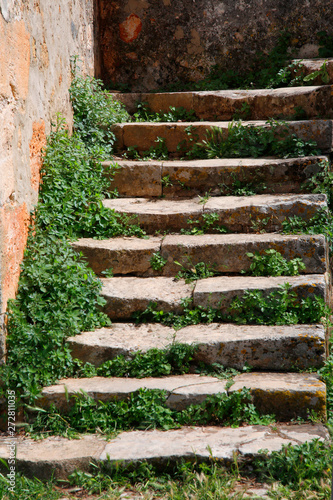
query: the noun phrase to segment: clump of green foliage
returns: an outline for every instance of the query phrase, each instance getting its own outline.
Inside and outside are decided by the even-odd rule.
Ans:
[[[228,127],[228,133],[217,127],[214,127],[206,132],[206,139],[201,142],[190,142],[191,147],[184,151],[186,156],[190,158],[234,158],[251,157],[256,158],[266,156],[275,156],[283,158],[319,155],[320,151],[314,141],[305,141],[301,139],[295,134],[290,134],[289,128],[285,123],[269,120],[266,127],[260,126],[244,125],[240,122],[232,122]],[[194,129],[188,129],[187,134],[191,136]]]
[[[82,363],[77,361],[77,367],[75,375],[81,377],[92,377],[96,376],[111,377],[131,377],[138,378],[167,376],[171,374],[183,374],[189,372],[197,347],[194,345],[175,343],[164,349],[153,348],[144,353],[138,352],[130,359],[122,355],[120,355],[111,360],[106,361],[98,367],[96,367],[89,363]]]
[[[31,400],[36,396],[43,385],[48,385],[60,378],[72,375],[75,366],[65,339],[82,331],[92,330],[110,324],[109,318],[100,311],[105,302],[100,296],[101,284],[92,271],[71,247],[69,240],[80,237],[109,237],[119,235],[143,235],[142,231],[136,225],[127,225],[127,219],[103,207],[102,201],[108,193],[112,171],[106,176],[100,161],[110,154],[113,139],[104,128],[115,120],[126,119],[127,115],[120,106],[114,103],[95,80],[74,75],[71,88],[74,110],[74,132],[71,137],[63,120],[59,119],[47,140],[47,146],[43,156],[42,181],[38,205],[32,215],[33,225],[30,230],[16,298],[8,303],[7,365],[0,367],[3,392],[8,386],[18,391],[17,396]]]
[[[88,150],[105,158],[109,158],[111,154],[115,140],[115,137],[111,129],[112,124],[120,122],[129,121],[129,116],[122,104],[114,100],[106,90],[103,90],[103,82],[97,79],[89,76],[82,77],[78,65],[78,57],[72,58],[72,71],[73,77],[69,92],[74,113],[74,127],[76,134],[85,144]]]
[[[306,267],[301,258],[297,257],[288,261],[288,260],[283,257],[282,254],[274,249],[267,249],[262,256],[259,252],[252,253],[250,252],[246,254],[251,260],[249,272],[243,273],[254,276],[283,276],[281,275],[292,276],[299,275],[302,270],[304,271]]]
[[[183,299],[182,303],[183,313],[179,314],[159,310],[156,303],[150,303],[144,311],[139,311],[133,314],[133,318],[138,323],[155,322],[164,324],[178,330],[186,326],[202,323],[222,322],[226,323],[270,325],[301,324],[314,324],[328,321],[330,311],[321,297],[309,297],[299,300],[295,292],[291,290],[291,285],[286,283],[266,296],[259,290],[246,290],[241,298],[237,297],[233,300],[230,306],[225,310],[199,306],[193,307],[192,299]]]
[[[166,265],[167,261],[161,254],[160,252],[157,252],[153,254],[150,260],[150,264],[153,270],[158,271],[160,271]]]
[[[251,403],[250,391],[244,388],[240,391],[236,391],[229,394],[224,393],[208,396],[203,403],[189,406],[181,411],[172,410],[166,406],[168,397],[166,391],[142,389],[129,395],[128,399],[103,402],[95,400],[82,393],[72,396],[73,403],[70,407],[67,415],[60,411],[54,406],[47,410],[37,410],[36,418],[30,427],[30,432],[37,435],[51,432],[55,435],[75,436],[75,433],[95,433],[97,428],[103,433],[111,434],[123,430],[161,428],[165,430],[179,427],[183,425],[202,425],[213,424],[223,426],[230,425],[236,427],[243,423],[275,422],[274,416],[270,415],[260,416]]]
[[[218,224],[219,218],[218,213],[214,212],[209,213],[203,213],[201,222],[199,219],[194,220],[188,219],[187,222],[191,227],[187,229],[183,228],[180,230],[181,234],[192,235],[201,235],[207,233],[213,232],[224,233],[222,234],[229,233],[225,226]]]
[[[176,274],[175,279],[177,280],[184,279],[187,284],[197,280],[203,279],[215,276],[218,274],[214,269],[214,266],[209,265],[204,262],[200,262],[196,264],[192,265],[191,259],[188,259],[186,265],[180,263],[175,260],[175,264],[181,267],[181,270]]]
[[[137,104],[137,111],[133,115],[132,120],[136,122],[186,122],[199,121],[193,109],[189,111],[182,107],[176,107],[170,106],[168,112],[158,112],[156,113],[152,112],[147,103],[143,102]]]
[[[168,160],[169,156],[169,153],[167,148],[165,139],[158,136],[154,142],[157,144],[152,146],[146,151],[139,152],[137,146],[129,146],[123,156],[127,158],[142,160]]]

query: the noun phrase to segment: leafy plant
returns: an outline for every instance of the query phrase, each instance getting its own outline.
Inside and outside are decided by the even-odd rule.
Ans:
[[[322,486],[320,482],[323,478],[330,478],[331,474],[331,445],[327,443],[316,440],[298,445],[290,445],[284,446],[281,452],[273,451],[270,456],[267,455],[261,458],[255,460],[255,469],[260,478],[271,479],[280,481],[283,485],[288,485],[294,488],[299,488],[302,484],[314,490],[320,490]]]
[[[188,257],[186,265],[180,263],[175,260],[175,264],[181,267],[181,270],[176,274],[175,279],[177,280],[184,279],[186,283],[190,283],[197,280],[206,278],[214,276],[217,274],[214,270],[214,267],[211,267],[210,265],[203,262],[200,262],[194,265],[192,263],[190,258]]]
[[[153,348],[144,353],[139,351],[130,359],[122,355],[120,355],[111,360],[105,362],[97,368],[88,363],[83,364],[77,360],[76,376],[83,377],[92,377],[96,376],[111,377],[132,377],[137,378],[166,376],[172,374],[181,374],[188,373],[195,353],[198,348],[194,345],[174,343],[164,349]]]
[[[213,232],[228,233],[228,230],[224,226],[215,224],[219,221],[219,215],[215,212],[210,212],[202,214],[202,222],[199,220],[194,220],[188,219],[187,223],[193,226],[192,228],[188,229],[183,228],[180,230],[181,234],[196,235],[204,234],[206,233]]]
[[[205,140],[201,143],[197,143],[185,154],[191,158],[197,157],[204,158],[231,158],[252,157],[256,158],[264,156],[276,156],[284,158],[317,155],[321,153],[314,141],[305,141],[296,136],[296,134],[290,134],[289,127],[285,123],[269,120],[265,127],[248,125],[245,126],[240,123],[232,122],[228,127],[228,133],[217,127],[213,127],[207,131]]]
[[[7,386],[15,389],[30,399],[36,396],[43,385],[48,385],[61,378],[72,374],[73,363],[69,348],[66,345],[66,337],[110,324],[108,317],[100,311],[105,302],[100,295],[101,283],[82,260],[79,254],[74,252],[68,242],[64,239],[30,233],[29,239],[21,272],[19,287],[16,299],[9,302],[8,311],[8,332],[7,345],[8,351],[7,364],[1,367],[2,377]]]
[[[306,267],[301,258],[296,258],[289,260],[285,259],[282,254],[274,249],[267,249],[263,255],[258,252],[245,254],[252,260],[250,267],[249,272],[242,274],[248,274],[254,276],[280,276],[284,275],[291,276],[299,275],[301,270],[305,270]]]
[[[75,436],[77,432],[95,433],[97,428],[104,433],[113,433],[120,430],[159,428],[166,430],[179,427],[183,425],[200,425],[215,424],[224,426],[229,425],[236,427],[245,422],[260,422],[261,418],[251,402],[250,408],[248,404],[251,399],[250,392],[247,388],[227,394],[223,393],[209,396],[200,404],[189,405],[186,409],[180,411],[172,410],[167,407],[167,391],[142,388],[135,392],[130,394],[126,399],[103,402],[97,401],[83,393],[72,396],[73,403],[70,407],[67,414],[60,412],[54,405],[48,410],[37,410],[37,417],[28,429],[35,435],[43,434],[50,431],[55,435]],[[274,421],[274,416],[264,416],[265,421]]]
[[[103,84],[101,80],[88,76],[83,77],[80,73],[77,57],[72,57],[72,81],[69,92],[74,112],[74,128],[76,133],[85,144],[87,149],[94,155],[102,155],[105,159],[110,156],[115,141],[115,137],[111,130],[111,125],[118,122],[129,121],[129,116],[121,103],[114,101],[108,92],[102,88]]]
[[[153,113],[146,102],[137,103],[137,104],[137,110],[133,116],[133,121],[138,122],[176,122],[180,121],[185,122],[197,121],[198,119],[196,115],[194,110],[187,111],[184,107],[176,107],[170,106],[168,112],[163,112]]]
[[[153,254],[150,260],[150,264],[153,270],[158,271],[159,271],[166,265],[167,261],[161,254],[160,252],[157,252]]]

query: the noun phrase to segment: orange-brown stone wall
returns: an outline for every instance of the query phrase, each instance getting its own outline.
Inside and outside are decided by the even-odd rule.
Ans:
[[[94,29],[94,0],[69,0],[65,2],[61,0],[0,0],[0,200],[0,329],[3,322],[8,299],[15,297],[20,271],[20,267],[27,238],[30,215],[38,199],[42,153],[51,124],[58,112],[63,114],[71,127],[72,115],[68,92],[71,78],[70,56],[78,55],[82,62],[82,68],[85,73],[94,74],[95,58]],[[0,334],[0,359],[4,355],[3,330]]]
[[[318,55],[318,39],[315,34],[323,30],[333,35],[333,3],[329,0],[153,0],[99,0],[99,18],[100,76],[108,85],[114,83],[128,85],[134,91],[149,90],[174,82],[178,79],[197,80],[206,76],[213,65],[219,65],[225,69],[246,69],[255,54],[259,52],[269,52],[276,44],[280,31],[287,29],[291,34],[291,43],[301,57]]]

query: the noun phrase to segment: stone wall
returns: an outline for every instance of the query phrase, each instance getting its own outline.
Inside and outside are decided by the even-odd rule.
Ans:
[[[71,77],[70,66],[70,56],[77,55],[81,58],[84,72],[94,74],[94,0],[0,0],[0,176],[1,180],[0,197],[0,274],[1,278],[0,301],[2,324],[8,299],[15,297],[23,253],[27,237],[30,213],[37,201],[40,178],[41,154],[51,123],[57,112],[62,112],[70,125],[72,119],[68,91]],[[0,342],[0,357],[3,358],[4,335]]]
[[[245,69],[258,51],[269,52],[276,43],[281,30],[288,29],[292,35],[292,43],[301,57],[313,56],[317,55],[317,33],[323,29],[332,35],[333,3],[329,0],[121,0],[99,0],[99,36],[101,65],[100,75],[106,83],[111,81],[119,83],[132,84],[132,90],[149,90],[173,81],[178,78],[196,80],[205,76],[213,65],[218,64],[225,68],[241,68]]]

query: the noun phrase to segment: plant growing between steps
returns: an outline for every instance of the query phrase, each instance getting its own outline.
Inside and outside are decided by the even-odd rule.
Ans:
[[[185,152],[185,156],[190,159],[199,158],[207,159],[222,158],[232,158],[274,156],[285,158],[319,155],[320,151],[314,141],[305,141],[301,139],[295,134],[290,134],[288,126],[285,122],[278,122],[270,119],[265,127],[261,126],[244,125],[240,122],[233,122],[228,125],[228,133],[217,127],[213,127],[206,132],[206,139],[201,142],[190,140],[191,147]],[[191,128],[187,133],[190,137],[193,132]]]
[[[52,406],[49,410],[36,409],[38,415],[28,430],[36,436],[51,432],[55,435],[75,437],[76,433],[95,433],[97,428],[101,432],[110,435],[123,430],[160,428],[167,430],[186,425],[213,425],[237,427],[243,423],[266,425],[275,421],[273,414],[260,416],[251,403],[250,391],[244,388],[240,391],[236,391],[230,394],[223,393],[209,396],[200,404],[193,404],[180,411],[172,410],[167,407],[167,401],[168,397],[166,391],[142,389],[133,393],[125,400],[119,400],[103,402],[97,402],[92,398],[83,393],[72,396],[74,403],[70,408],[67,415]]]
[[[184,107],[176,107],[170,106],[168,112],[162,112],[156,113],[152,112],[147,103],[143,102],[139,102],[137,105],[137,110],[132,117],[132,121],[137,122],[179,122],[177,121],[187,122],[198,121],[198,119],[194,111],[194,110],[187,111]]]
[[[241,298],[235,297],[226,312],[210,307],[192,306],[192,299],[182,299],[183,314],[177,314],[158,309],[156,303],[150,303],[144,311],[139,311],[133,314],[133,319],[138,323],[148,323],[155,322],[170,326],[177,330],[188,326],[203,323],[221,322],[225,323],[269,325],[308,324],[325,323],[329,324],[329,320],[331,312],[321,297],[308,297],[299,301],[287,282],[265,297],[260,290],[246,290]]]

